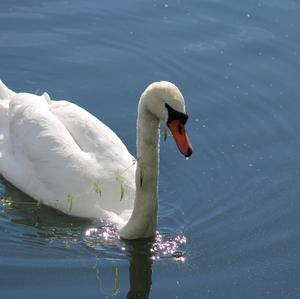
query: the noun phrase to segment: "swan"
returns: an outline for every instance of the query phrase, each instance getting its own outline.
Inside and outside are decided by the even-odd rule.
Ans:
[[[184,99],[179,89],[172,83],[164,81],[151,83],[141,95],[138,107],[137,130],[137,149],[136,158],[129,153],[126,147],[113,131],[90,113],[73,103],[63,100],[52,100],[46,92],[40,96],[29,93],[16,93],[9,89],[0,79],[0,174],[9,182],[39,202],[73,216],[95,218],[112,223],[118,228],[120,236],[125,239],[135,239],[153,237],[157,227],[157,198],[159,167],[160,122],[165,123],[170,129],[180,151],[184,156],[189,157],[192,153],[192,146],[184,126],[188,118],[186,113]]]

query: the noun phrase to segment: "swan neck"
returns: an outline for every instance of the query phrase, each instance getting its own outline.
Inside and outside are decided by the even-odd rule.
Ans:
[[[144,175],[150,176],[152,179],[157,178],[158,174],[159,154],[159,144],[160,132],[159,128],[160,122],[152,113],[145,109],[139,109],[138,119],[137,124],[137,167],[141,170]],[[138,189],[142,189],[142,184],[137,184]]]
[[[136,187],[136,192],[133,212],[128,222],[121,231],[121,237],[128,239],[133,239],[154,237],[157,225],[157,200],[158,186],[159,164],[159,155],[160,123],[159,119],[148,110],[145,102],[142,96],[139,104],[137,124],[137,166],[135,179]]]

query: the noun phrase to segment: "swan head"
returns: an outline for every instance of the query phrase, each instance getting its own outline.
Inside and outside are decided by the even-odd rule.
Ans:
[[[142,95],[142,99],[148,99],[144,101],[148,111],[149,111],[162,122],[163,122],[168,126],[181,153],[187,157],[191,155],[193,150],[191,143],[185,129],[185,125],[188,119],[188,115],[186,114],[184,98],[177,86],[172,83],[165,81],[157,82],[150,84]]]

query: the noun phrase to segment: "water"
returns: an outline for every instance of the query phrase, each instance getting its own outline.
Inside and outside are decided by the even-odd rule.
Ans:
[[[135,153],[135,128],[137,100],[148,83],[158,80],[170,80],[178,85],[185,96],[189,115],[188,130],[194,149],[194,155],[187,161],[181,157],[171,137],[161,144],[159,232],[156,242],[150,241],[124,242],[116,237],[112,228],[100,222],[69,217],[44,206],[40,206],[5,181],[1,179],[0,228],[0,298],[127,298],[159,298],[300,298],[300,243],[299,239],[300,149],[299,87],[300,63],[299,25],[300,4],[294,0],[198,1],[97,1],[13,0],[0,2],[0,78],[11,88],[17,91],[28,91],[40,94],[46,90],[52,98],[72,100],[103,120],[121,137],[131,152]]]

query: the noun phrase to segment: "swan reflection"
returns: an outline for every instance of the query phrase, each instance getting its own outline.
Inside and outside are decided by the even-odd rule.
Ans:
[[[152,254],[151,250],[154,239],[151,240],[147,240],[131,241],[126,243],[126,246],[129,253],[129,290],[126,299],[148,299],[152,283],[152,269],[153,259],[151,258]]]
[[[67,216],[55,210],[43,205],[39,205],[29,197],[4,180],[0,178],[0,186],[2,186],[2,190],[0,190],[0,208],[3,210],[5,217],[10,219],[11,225],[14,225],[14,229],[22,231],[18,236],[23,236],[23,243],[38,244],[42,244],[51,248],[64,248],[64,250],[81,252],[81,254],[94,255],[100,261],[107,258],[110,259],[123,260],[128,258],[129,264],[129,279],[126,299],[144,299],[149,298],[152,282],[152,267],[153,263],[162,258],[175,259],[173,260],[184,262],[185,258],[183,250],[186,242],[186,236],[180,235],[175,237],[157,232],[155,238],[126,241],[120,239],[118,232],[113,226],[98,221],[94,222],[90,220]],[[102,280],[101,269],[100,264],[97,264],[97,279]]]
[[[106,224],[101,226],[93,227],[86,230],[85,235],[85,241],[88,246],[93,248],[98,252],[110,246],[121,248],[122,252],[127,254],[129,259],[129,290],[126,298],[148,298],[150,292],[152,281],[152,266],[153,262],[162,258],[171,258],[176,261],[183,262],[185,261],[185,255],[181,248],[186,244],[186,236],[180,235],[172,238],[168,238],[157,231],[155,238],[136,240],[121,240],[116,230],[114,227]],[[119,254],[116,251],[115,254]]]
[[[184,252],[179,249],[186,243],[186,236],[178,236],[172,239],[165,239],[163,235],[156,231],[156,237],[152,239],[131,241],[126,241],[126,248],[129,254],[129,260],[130,264],[129,269],[129,279],[130,287],[126,299],[148,299],[152,283],[152,265],[154,261],[160,259],[160,257],[172,257],[174,260],[184,262],[185,260]]]

